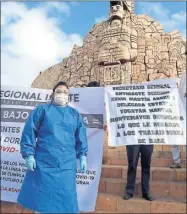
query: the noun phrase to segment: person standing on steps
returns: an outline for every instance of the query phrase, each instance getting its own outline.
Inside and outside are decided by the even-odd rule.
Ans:
[[[143,198],[149,201],[153,201],[154,200],[150,194],[150,173],[151,161],[153,150],[154,149],[153,145],[127,145],[126,147],[128,163],[127,180],[127,184],[125,190],[125,192],[123,198],[124,200],[128,200],[133,197],[134,193],[135,193],[136,179],[137,167],[140,154],[141,154],[141,180],[142,194]]]
[[[172,147],[173,163],[170,167],[170,168],[175,169],[180,169],[181,167],[180,149],[180,146],[178,145],[173,145]],[[186,102],[186,71],[184,71],[183,75],[181,77],[179,87],[179,94],[181,98],[182,103],[185,109],[185,111],[187,111],[186,104],[187,100]],[[186,153],[186,146],[184,146],[184,150]]]
[[[64,82],[59,82],[53,89],[52,99],[51,103],[44,104],[40,105],[32,111],[24,127],[20,144],[22,157],[26,160],[27,172],[17,200],[19,204],[28,209],[42,213],[79,213],[76,186],[76,171],[77,167],[76,163],[76,159],[79,159],[80,163],[80,168],[83,173],[87,171],[87,156],[88,148],[86,132],[86,128],[82,118],[78,111],[68,105],[69,90],[68,85]]]
[[[141,153],[142,176],[141,180],[142,186],[142,197],[149,201],[152,201],[153,199],[150,194],[149,181],[150,183],[150,174],[151,160],[154,147],[153,145],[129,145],[127,146],[126,146],[128,162],[127,184],[126,189],[123,198],[123,199],[127,200],[133,197],[134,193],[135,193],[136,177],[136,176],[138,161],[140,155]],[[107,125],[106,125],[105,126],[105,129],[107,129]],[[105,125],[106,124],[106,121],[105,119]]]

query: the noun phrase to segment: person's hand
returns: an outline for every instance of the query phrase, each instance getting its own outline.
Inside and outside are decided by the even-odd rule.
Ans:
[[[85,156],[81,156],[79,160],[80,160],[80,169],[82,173],[85,173],[87,169],[87,161]]]
[[[27,157],[26,160],[26,165],[28,170],[33,171],[34,171],[34,170],[36,167],[36,162],[33,155],[31,155]]]
[[[104,131],[107,131],[107,125],[104,125]]]

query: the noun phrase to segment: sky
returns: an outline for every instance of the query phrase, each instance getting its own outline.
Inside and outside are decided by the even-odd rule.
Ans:
[[[13,85],[30,87],[35,77],[42,71],[60,62],[71,53],[71,50],[74,44],[78,45],[82,45],[83,38],[85,37],[94,24],[107,19],[109,11],[109,2],[53,2],[26,2],[2,2],[1,5],[1,85]],[[184,39],[186,40],[186,2],[148,2],[135,2],[135,14],[147,14],[162,24],[165,32],[170,32],[176,29],[180,32]]]

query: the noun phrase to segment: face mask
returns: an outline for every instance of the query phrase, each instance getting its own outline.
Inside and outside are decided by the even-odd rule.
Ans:
[[[65,106],[68,102],[68,95],[62,94],[56,94],[54,97],[54,102],[58,105]]]

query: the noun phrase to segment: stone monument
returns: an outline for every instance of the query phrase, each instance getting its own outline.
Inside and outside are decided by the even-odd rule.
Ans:
[[[110,1],[110,10],[108,20],[102,22],[94,25],[85,38],[82,47],[74,46],[69,57],[57,64],[40,73],[32,83],[32,87],[50,89],[59,81],[66,81],[71,87],[79,87],[83,84],[86,84],[90,81],[96,80],[100,82],[102,86],[112,84],[135,83],[144,82],[160,78],[179,77],[186,68],[186,57],[185,55],[186,43],[182,38],[177,30],[170,33],[164,33],[162,27],[157,21],[146,15],[134,15],[134,1]]]
[[[160,24],[147,15],[134,15],[134,1],[120,1],[110,2],[110,11],[108,20],[94,25],[84,40],[82,47],[74,46],[70,56],[57,64],[40,73],[32,83],[32,87],[38,88],[51,89],[59,81],[66,81],[70,86],[79,87],[83,84],[87,84],[90,81],[95,80],[100,81],[101,85],[129,83],[138,83],[160,78],[179,77],[186,68],[186,58],[185,54],[186,44],[181,37],[178,31],[174,31],[170,33],[164,33]],[[102,176],[100,182],[96,206],[97,213],[101,212],[106,213],[169,213],[186,213],[186,172],[185,168],[178,170],[167,170],[172,161],[171,146],[163,145],[155,145],[152,164],[155,168],[151,170],[151,193],[160,199],[149,203],[145,201],[133,198],[131,202],[122,200],[121,197],[124,185],[123,177],[126,173],[126,168],[128,164],[125,152],[125,148],[120,149],[107,149],[107,135],[105,135],[105,140],[103,158]],[[1,213],[33,213],[32,211],[24,209],[17,204],[1,201]],[[185,159],[185,152],[181,152],[181,158]],[[137,170],[137,177],[141,177],[141,171]],[[137,189],[141,189],[139,182],[137,182]]]

